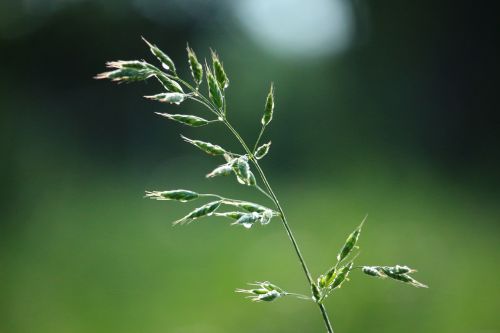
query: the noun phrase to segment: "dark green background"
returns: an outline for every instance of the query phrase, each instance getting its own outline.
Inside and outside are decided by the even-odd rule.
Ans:
[[[337,332],[468,332],[487,333],[500,332],[498,275],[500,207],[498,85],[498,18],[494,10],[475,3],[420,1],[354,2],[358,27],[354,41],[344,53],[318,59],[284,59],[267,52],[246,35],[225,2],[193,2],[194,12],[178,2],[166,2],[161,23],[148,19],[126,1],[2,1],[0,7],[1,198],[0,203],[0,333],[117,332],[194,332],[324,332],[316,307],[292,298],[269,304],[252,304],[232,291],[248,282],[267,279],[295,292],[308,293],[305,280],[279,221],[247,231],[216,218],[173,229],[169,223],[184,214],[194,205],[142,200],[144,189],[185,188],[266,202],[263,197],[236,184],[232,179],[205,180],[203,176],[219,162],[180,142],[179,133],[237,148],[229,133],[220,125],[194,130],[158,118],[152,111],[174,112],[177,108],[147,101],[140,96],[160,92],[156,83],[117,86],[91,79],[108,60],[151,58],[140,38],[141,34],[163,47],[186,75],[185,45],[187,41],[203,57],[211,46],[219,51],[231,80],[228,97],[230,119],[249,141],[254,139],[270,80],[276,82],[276,117],[265,138],[273,141],[271,152],[262,163],[284,207],[315,276],[332,264],[341,243],[367,212],[369,216],[361,237],[358,264],[407,264],[420,269],[415,277],[431,287],[423,291],[394,282],[371,279],[358,273],[326,302]],[[178,108],[182,112],[207,115],[196,105],[185,103]]]

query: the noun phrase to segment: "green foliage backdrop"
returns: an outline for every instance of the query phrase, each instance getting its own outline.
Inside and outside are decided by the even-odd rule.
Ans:
[[[193,133],[152,113],[175,110],[139,97],[156,93],[154,84],[116,86],[91,80],[106,60],[148,57],[140,36],[153,40],[182,64],[187,40],[201,58],[209,46],[216,48],[232,81],[227,104],[236,125],[249,140],[257,129],[269,81],[275,82],[276,106],[273,123],[268,130],[274,145],[263,163],[315,276],[336,256],[339,246],[367,212],[369,217],[360,240],[364,250],[359,263],[406,264],[420,268],[419,278],[431,286],[423,291],[352,274],[353,283],[326,301],[338,332],[499,332],[498,302],[500,195],[498,117],[493,79],[499,70],[493,45],[498,33],[492,11],[459,3],[439,4],[429,1],[407,4],[392,1],[383,6],[366,3],[367,17],[358,13],[359,34],[345,52],[317,58],[284,58],[266,51],[246,35],[224,2],[204,4],[203,10],[190,12],[177,2],[165,2],[169,13],[161,23],[137,11],[132,2],[80,1],[58,6],[54,1],[39,1],[37,5],[7,0],[0,5],[0,133],[2,145],[0,219],[0,333],[56,332],[323,332],[316,309],[295,299],[281,299],[279,305],[249,303],[231,291],[259,275],[281,286],[305,293],[303,278],[279,222],[249,231],[230,226],[221,218],[172,229],[170,222],[186,213],[186,206],[142,200],[144,189],[186,187],[209,193],[216,185],[222,194],[257,199],[261,197],[226,180],[199,178],[215,165],[182,142],[176,133]],[[220,131],[197,129],[217,143],[232,142],[221,126]],[[196,105],[179,106],[188,113],[201,115]]]

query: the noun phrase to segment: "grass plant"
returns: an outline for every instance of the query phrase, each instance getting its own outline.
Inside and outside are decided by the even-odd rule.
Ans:
[[[269,155],[272,142],[260,143],[272,121],[275,107],[274,85],[270,84],[270,89],[265,101],[260,123],[260,129],[253,144],[249,145],[231,123],[228,116],[225,92],[230,82],[219,56],[211,50],[210,64],[205,60],[203,65],[192,49],[187,46],[187,57],[192,79],[192,84],[178,76],[175,65],[171,58],[156,46],[143,38],[152,53],[160,63],[158,67],[143,60],[115,61],[106,63],[109,70],[97,75],[96,79],[107,79],[120,83],[136,82],[156,79],[163,88],[162,92],[144,97],[158,102],[178,105],[187,101],[194,101],[208,110],[211,118],[207,119],[195,115],[160,113],[158,115],[190,127],[200,127],[220,123],[231,133],[241,146],[242,151],[236,152],[230,151],[217,144],[181,136],[184,141],[219,160],[219,164],[206,174],[207,178],[233,176],[239,184],[253,188],[263,194],[267,204],[261,204],[211,193],[199,193],[193,190],[179,189],[146,191],[145,197],[153,200],[187,202],[196,200],[204,202],[199,207],[173,222],[177,226],[216,216],[227,218],[233,225],[248,229],[269,224],[273,220],[279,220],[288,236],[293,250],[298,259],[306,278],[310,294],[304,295],[288,291],[268,281],[251,283],[247,289],[236,289],[236,292],[246,294],[248,299],[257,302],[272,302],[284,297],[293,297],[310,302],[318,307],[328,333],[334,332],[325,304],[325,300],[348,281],[352,272],[358,270],[366,276],[397,281],[414,287],[423,288],[428,287],[410,276],[417,270],[404,265],[382,266],[365,265],[360,266],[353,264],[358,255],[358,242],[366,217],[361,223],[347,238],[330,267],[322,274],[314,278],[309,269],[283,209],[259,161]]]

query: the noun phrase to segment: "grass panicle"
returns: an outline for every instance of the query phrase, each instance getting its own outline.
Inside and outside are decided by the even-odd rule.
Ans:
[[[252,187],[270,201],[270,208],[262,204],[239,199],[227,198],[217,194],[207,194],[181,189],[162,191],[146,191],[145,197],[153,200],[187,202],[204,199],[213,200],[203,204],[175,222],[174,225],[188,224],[196,220],[215,217],[232,221],[231,225],[241,226],[245,229],[250,229],[255,225],[267,226],[275,217],[279,219],[283,226],[301,266],[308,284],[309,296],[289,292],[267,281],[252,283],[250,289],[236,289],[236,292],[246,294],[249,299],[256,302],[271,302],[286,296],[292,296],[299,299],[314,302],[318,308],[327,331],[333,333],[333,328],[324,304],[327,297],[346,283],[354,270],[359,269],[365,276],[395,280],[414,287],[423,288],[428,287],[410,276],[417,271],[404,265],[388,266],[354,266],[362,227],[366,219],[349,235],[338,253],[330,255],[335,259],[324,273],[313,279],[284,211],[265,174],[258,162],[269,153],[271,142],[259,144],[273,118],[275,106],[274,84],[271,84],[264,105],[264,112],[260,121],[260,130],[253,146],[249,146],[226,117],[226,104],[225,91],[229,85],[229,79],[219,55],[211,49],[211,66],[205,61],[204,67],[198,59],[193,49],[187,45],[187,59],[194,86],[179,77],[174,63],[168,55],[155,45],[143,38],[153,55],[161,64],[161,69],[143,60],[111,61],[106,64],[108,71],[96,75],[95,79],[108,79],[117,83],[145,81],[152,78],[156,78],[165,91],[145,97],[153,101],[178,105],[189,100],[199,103],[206,108],[215,118],[211,120],[197,116],[178,113],[156,112],[162,117],[194,128],[218,123],[223,124],[241,146],[243,152],[235,153],[228,151],[217,144],[188,138],[181,135],[183,140],[209,155],[224,157],[225,163],[214,167],[205,177],[212,178],[234,174],[238,183]],[[199,87],[205,82],[208,92],[205,96]]]

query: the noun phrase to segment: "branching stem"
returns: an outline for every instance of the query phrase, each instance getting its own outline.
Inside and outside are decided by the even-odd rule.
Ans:
[[[158,200],[174,200],[185,202],[201,197],[212,197],[218,200],[205,204],[174,223],[188,223],[198,218],[211,215],[237,218],[236,223],[248,228],[257,221],[264,225],[273,217],[279,216],[305,275],[311,292],[311,296],[287,292],[269,282],[259,282],[252,284],[261,288],[256,290],[236,289],[237,292],[247,293],[253,301],[272,301],[280,296],[288,295],[315,302],[318,306],[328,333],[334,332],[323,302],[330,292],[340,287],[346,279],[349,272],[358,269],[371,276],[396,280],[420,288],[428,288],[409,275],[417,271],[407,266],[353,266],[353,262],[359,253],[353,255],[366,215],[361,223],[348,237],[337,257],[337,263],[324,274],[319,277],[316,285],[312,277],[280,203],[258,161],[262,157],[268,152],[270,143],[258,147],[268,124],[272,121],[274,106],[274,89],[272,84],[266,100],[265,108],[261,123],[261,128],[254,145],[249,147],[227,118],[226,113],[227,104],[224,92],[228,85],[229,81],[218,56],[212,51],[213,73],[208,67],[205,60],[208,95],[202,94],[199,90],[203,75],[203,70],[194,53],[188,46],[188,57],[192,75],[196,87],[178,77],[172,60],[158,48],[145,40],[151,51],[166,68],[167,73],[144,61],[113,61],[107,63],[107,67],[113,70],[95,75],[95,79],[109,79],[116,82],[125,82],[144,81],[152,77],[156,77],[168,93],[145,97],[163,102],[179,104],[186,99],[191,99],[205,106],[216,118],[211,120],[207,120],[191,115],[182,115],[162,113],[158,114],[189,126],[196,127],[218,122],[225,125],[244,149],[245,154],[237,154],[210,143],[183,137],[183,139],[211,155],[223,155],[227,163],[212,171],[207,177],[230,173],[234,173],[240,183],[254,187],[272,201],[276,208],[268,208],[249,202],[228,198],[215,194],[200,194],[186,190],[158,191],[146,191],[145,197]],[[237,208],[237,212],[216,213],[221,204]],[[249,165],[249,160],[260,176],[259,184]],[[247,210],[248,214],[240,210]],[[350,263],[344,264],[348,259]]]
[[[269,183],[264,173],[257,160],[249,149],[245,142],[231,124],[224,118],[224,123],[237,139],[244,149],[255,166],[264,184],[280,214],[283,225],[295,251],[307,279],[309,286],[314,284],[312,277],[295,238],[289,225],[283,209]],[[332,326],[325,308],[323,304],[317,303],[320,309],[328,333],[334,333]]]
[[[256,168],[264,184],[266,191],[260,187],[256,186],[257,189],[266,194],[274,203],[280,214],[281,220],[284,227],[294,250],[298,258],[307,280],[310,288],[314,283],[311,274],[290,227],[283,209],[280,203],[257,160],[253,154],[264,131],[265,127],[262,128],[257,140],[253,151],[251,151],[247,144],[226,118],[224,110],[219,110],[213,103],[200,93],[188,83],[177,77],[173,77],[198,96],[201,99],[192,98],[205,106],[216,115],[217,115],[239,142]],[[334,333],[332,326],[327,313],[326,309],[322,303],[316,302],[319,308],[328,333]],[[216,195],[212,195],[218,197],[223,198]]]

